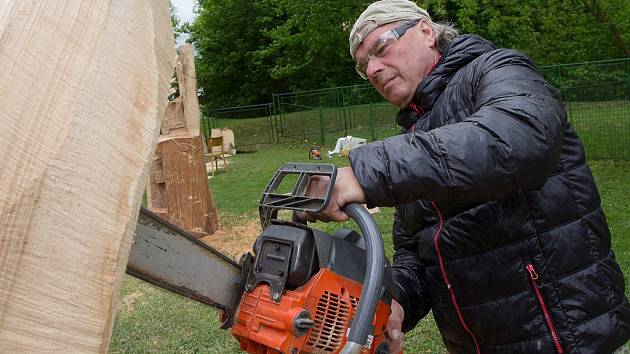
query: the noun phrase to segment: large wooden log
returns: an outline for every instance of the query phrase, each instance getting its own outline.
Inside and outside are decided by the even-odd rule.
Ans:
[[[111,0],[14,0],[3,2],[0,10],[0,154],[0,351],[8,353],[23,352],[57,353],[107,352],[115,311],[140,203],[147,178],[147,165],[155,149],[175,58],[168,0],[115,1]]]
[[[184,118],[184,108],[181,97],[168,103],[162,125],[162,131],[152,165],[147,186],[147,200],[149,209],[174,224],[200,238],[213,234],[219,225],[219,215],[214,203],[208,183],[207,172],[203,152],[203,145],[201,135],[190,137]]]

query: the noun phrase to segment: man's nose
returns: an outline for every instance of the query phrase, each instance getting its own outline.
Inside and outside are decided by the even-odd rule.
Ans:
[[[383,70],[384,66],[380,59],[378,58],[371,58],[368,62],[366,69],[366,75],[370,78],[374,77],[382,70]]]

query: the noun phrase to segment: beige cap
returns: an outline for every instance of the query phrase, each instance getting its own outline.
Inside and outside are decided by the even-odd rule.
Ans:
[[[352,29],[349,37],[350,53],[353,59],[355,59],[354,55],[357,49],[365,38],[374,30],[382,25],[394,22],[414,20],[424,18],[430,20],[430,16],[427,12],[416,5],[413,1],[407,0],[381,0],[373,3],[362,13],[356,21]]]

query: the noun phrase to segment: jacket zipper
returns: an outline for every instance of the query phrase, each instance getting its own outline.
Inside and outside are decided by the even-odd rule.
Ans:
[[[541,293],[537,282],[538,278],[538,275],[535,270],[533,264],[530,263],[526,265],[526,269],[528,270],[533,287],[539,302],[541,308],[545,318],[547,326],[550,331],[553,342],[556,348],[557,353],[561,354],[564,353],[559,338],[551,320],[551,318]]]
[[[448,278],[446,273],[442,256],[440,250],[438,241],[443,225],[443,220],[441,212],[436,203],[432,200],[432,205],[435,211],[439,221],[438,227],[434,236],[434,247],[435,247],[444,283],[450,294],[452,302],[456,311],[460,323],[465,331],[465,332],[469,334],[474,343],[477,354],[481,354],[480,346],[478,341],[474,333],[470,329],[466,323],[460,310],[458,302],[453,289]]]

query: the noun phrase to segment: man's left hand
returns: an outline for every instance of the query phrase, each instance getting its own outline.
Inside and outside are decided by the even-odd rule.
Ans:
[[[324,210],[318,213],[300,213],[299,217],[310,222],[315,222],[316,220],[327,221],[346,221],[350,218],[341,210],[344,206],[350,203],[365,203],[366,200],[364,192],[353,172],[351,167],[344,167],[338,169],[329,204]],[[305,196],[320,197],[325,194],[329,181],[329,177],[319,176],[312,176],[308,182],[305,191]]]

